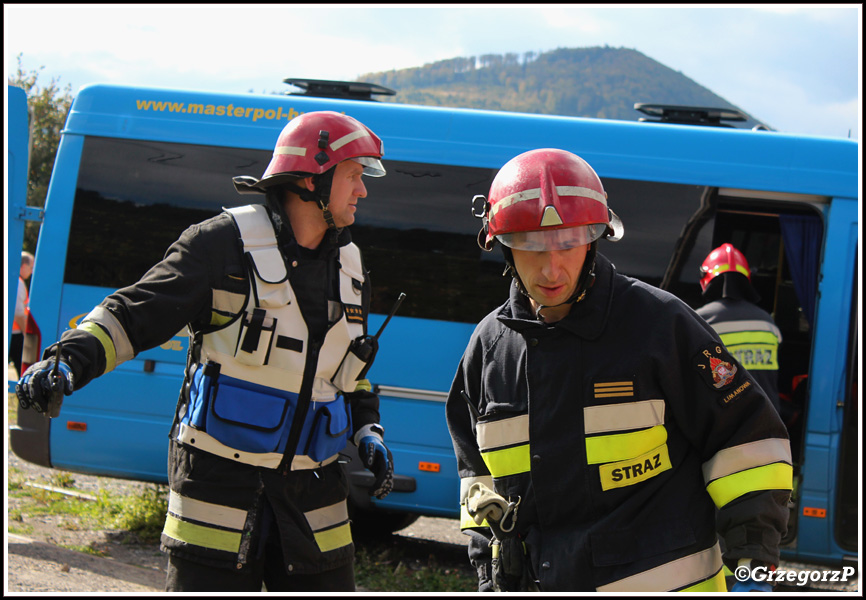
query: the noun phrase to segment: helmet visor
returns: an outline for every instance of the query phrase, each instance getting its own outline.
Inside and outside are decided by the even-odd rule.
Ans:
[[[513,249],[531,251],[550,251],[563,250],[588,244],[600,238],[605,232],[608,224],[602,223],[574,227],[557,229],[507,233],[495,236],[501,243]]]
[[[386,175],[386,171],[380,160],[374,157],[353,157],[352,160],[362,165],[364,168],[363,174],[373,177],[381,177]]]

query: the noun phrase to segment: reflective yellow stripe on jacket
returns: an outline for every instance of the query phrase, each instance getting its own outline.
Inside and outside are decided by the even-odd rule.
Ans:
[[[530,471],[529,437],[529,414],[494,421],[479,422],[476,427],[476,438],[482,458],[494,479]]]
[[[183,496],[170,490],[169,505],[163,534],[179,541],[198,546],[235,553],[240,551],[242,534],[248,513],[243,510],[207,502]]]
[[[718,333],[729,352],[748,370],[778,370],[778,347],[781,340],[781,334],[778,328],[774,324],[758,320],[742,320],[716,323],[711,324],[714,330]]]
[[[789,440],[780,438],[769,438],[721,450],[702,466],[704,478],[707,485],[707,490],[717,507],[721,508],[731,501],[749,492],[768,490],[792,490],[792,461]]]
[[[307,520],[313,532],[317,544],[321,552],[326,552],[352,544],[352,539],[347,508],[347,502],[343,500],[335,504],[304,513]]]
[[[584,408],[587,463],[591,465],[598,464],[600,483],[603,491],[637,484],[672,468],[667,447],[667,432],[664,426],[665,402],[659,398],[643,401],[592,406]]]

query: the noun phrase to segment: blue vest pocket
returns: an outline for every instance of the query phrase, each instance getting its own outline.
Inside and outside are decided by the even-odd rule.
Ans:
[[[291,422],[297,399],[296,395],[292,394],[288,397],[278,396],[268,392],[235,385],[224,377],[213,388],[210,411],[213,418],[208,418],[206,432],[226,445],[239,450],[260,453],[281,451],[279,444],[283,428],[288,426]]]
[[[352,431],[349,404],[342,396],[323,406],[317,410],[312,424],[309,438],[304,453],[315,461],[322,461],[336,454],[344,449]]]
[[[198,429],[204,430],[208,406],[208,399],[210,398],[213,379],[219,372],[219,364],[209,362],[207,365],[198,365],[191,379],[189,390],[189,405],[181,421]]]

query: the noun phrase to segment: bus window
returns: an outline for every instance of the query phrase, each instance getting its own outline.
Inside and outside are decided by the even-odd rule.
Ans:
[[[231,180],[232,174],[260,176],[272,154],[266,151],[135,140],[88,137],[84,143],[74,205],[64,279],[65,283],[118,288],[134,283],[152,266],[162,259],[166,250],[188,226],[218,214],[222,207],[238,206],[255,201],[255,197],[238,195]]]
[[[505,264],[498,245],[489,253],[481,251],[476,240],[482,221],[471,216],[470,201],[475,194],[487,195],[496,170],[392,161],[386,161],[387,177],[366,181],[368,195],[352,228],[353,238],[361,248],[374,285],[373,312],[385,313],[399,292],[404,290],[408,294],[399,314],[405,316],[472,323],[476,323],[507,298],[510,279],[502,277]],[[613,261],[621,272],[657,286],[683,224],[675,215],[689,214],[700,205],[704,187],[606,178],[603,183],[609,195],[610,206],[624,220],[626,235],[620,242],[602,245],[599,250]]]
[[[623,220],[625,235],[619,242],[601,244],[598,249],[615,264],[618,271],[658,287],[685,223],[684,216],[692,214],[700,208],[705,188],[701,186],[607,178],[602,178],[610,208]]]
[[[400,309],[400,316],[470,323],[475,323],[506,299],[509,281],[502,277],[504,259],[499,251],[488,253],[481,250],[476,240],[482,222],[471,215],[471,198],[477,194],[487,194],[495,172],[491,169],[383,160],[387,173],[386,177],[365,179],[368,195],[360,201],[360,209],[351,230],[353,239],[360,247],[374,288],[371,313],[387,313],[400,291],[407,295]]]

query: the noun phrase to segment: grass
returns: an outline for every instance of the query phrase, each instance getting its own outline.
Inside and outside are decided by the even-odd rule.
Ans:
[[[105,551],[90,545],[89,546],[77,545],[61,544],[61,547],[71,550],[95,556],[103,557],[107,557],[109,555]]]
[[[401,544],[390,543],[386,541],[356,543],[355,566],[356,585],[360,589],[371,591],[406,592],[477,592],[477,580],[473,570],[469,567],[468,558],[464,558],[465,566],[457,567],[441,564],[434,554],[423,556],[412,556],[412,552]]]
[[[60,515],[65,517],[60,526],[68,530],[91,529],[110,529],[126,531],[134,535],[143,543],[157,542],[163,527],[167,505],[168,487],[163,485],[150,484],[141,495],[133,497],[113,495],[104,491],[98,492],[95,501],[83,499],[27,485],[25,474],[19,468],[9,467],[7,475],[7,496],[25,500],[19,506],[9,512],[8,532],[24,535],[33,532],[33,527],[24,522],[26,518],[41,515]],[[48,481],[32,481],[72,492],[84,492],[75,488],[74,474],[63,471],[54,471]],[[9,393],[7,400],[7,415],[9,425],[17,421],[18,400],[14,393]],[[86,546],[70,548],[91,554],[102,555],[99,550]],[[10,364],[8,377],[14,378],[14,370]]]
[[[91,529],[105,529],[126,531],[136,535],[142,543],[153,543],[158,541],[164,522],[167,505],[167,486],[151,484],[138,496],[117,496],[101,490],[96,494],[96,500],[88,500],[45,489],[23,485],[20,473],[10,473],[8,486],[9,496],[25,500],[10,513],[10,523],[21,530],[25,518],[43,515],[51,515],[65,517],[60,526],[68,530]],[[73,475],[66,472],[59,472],[50,478],[46,484],[55,488],[67,489],[72,492],[82,492],[75,488]]]

